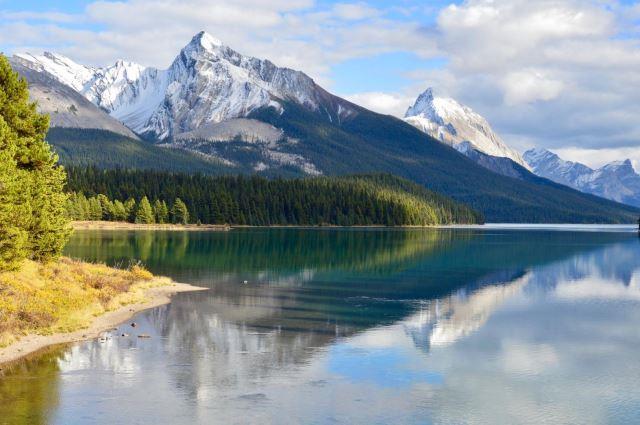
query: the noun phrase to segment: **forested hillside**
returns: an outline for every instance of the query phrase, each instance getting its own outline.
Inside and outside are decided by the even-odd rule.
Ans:
[[[640,213],[640,209],[624,205],[586,194],[543,178],[536,178],[526,181],[503,176],[487,170],[453,149],[442,144],[401,120],[369,111],[363,108],[338,123],[332,122],[293,103],[287,103],[282,113],[269,107],[253,112],[250,117],[270,124],[299,141],[292,149],[293,153],[300,155],[328,174],[338,174],[369,173],[382,171],[405,178],[464,203],[481,212],[489,222],[571,223],[634,223]]]
[[[91,201],[94,206],[87,217],[83,216],[82,198],[102,196],[102,205],[129,203],[128,211],[113,218],[105,207],[101,219],[122,219],[125,215],[129,221],[139,220],[137,211],[142,203],[157,205],[164,210],[181,199],[186,205],[190,222],[207,224],[274,225],[429,225],[456,223],[479,223],[483,220],[480,214],[463,205],[406,180],[387,175],[371,175],[267,180],[256,176],[235,176],[215,177],[198,174],[175,174],[151,171],[103,170],[95,168],[70,168],[68,172],[68,190],[75,193],[70,208],[76,219],[98,219],[96,201]]]
[[[231,172],[233,169],[214,159],[209,158],[203,155],[178,149],[160,147],[148,142],[137,140],[105,130],[93,129],[61,128],[50,128],[47,135],[47,141],[51,144],[58,155],[62,164],[66,166],[98,166],[105,169],[118,168],[125,168],[148,169],[181,172],[198,172],[210,174],[219,174],[223,172]]]

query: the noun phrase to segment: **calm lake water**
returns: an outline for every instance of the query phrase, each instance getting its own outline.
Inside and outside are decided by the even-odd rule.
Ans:
[[[226,233],[76,232],[66,252],[74,257],[126,266],[132,258],[143,261],[153,272],[212,289],[205,292],[179,294],[170,305],[139,313],[135,330],[126,324],[108,342],[90,341],[51,350],[20,365],[0,378],[0,424],[207,424],[211,423],[410,424],[640,424],[640,240],[631,228],[581,229],[471,228],[428,230],[330,230],[266,229],[236,230]],[[150,333],[151,339],[136,339],[138,333]],[[117,337],[122,330],[132,337]]]

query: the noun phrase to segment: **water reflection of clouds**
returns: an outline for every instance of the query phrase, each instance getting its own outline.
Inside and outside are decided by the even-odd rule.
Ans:
[[[632,276],[628,284],[618,281],[605,279],[600,277],[588,277],[574,281],[560,282],[557,286],[554,292],[555,296],[561,299],[576,300],[580,299],[619,300],[640,301],[640,271],[636,271]]]
[[[639,404],[640,363],[637,354],[640,349],[640,245],[631,240],[572,253],[562,260],[518,267],[486,266],[487,274],[467,279],[465,286],[429,299],[419,284],[429,267],[414,272],[403,267],[393,268],[397,281],[380,272],[381,285],[371,278],[359,286],[333,274],[308,268],[254,273],[255,281],[243,286],[237,273],[222,274],[208,294],[181,294],[172,305],[145,313],[140,323],[154,338],[146,341],[87,343],[76,346],[61,363],[66,386],[62,391],[66,401],[84,388],[116,388],[132,399],[123,402],[144,403],[147,396],[166,403],[165,417],[156,423],[207,423],[212,417],[223,422],[273,422],[285,412],[288,422],[386,422],[495,424],[506,423],[635,423]],[[117,419],[120,401],[101,400],[105,419]],[[406,286],[407,276],[414,280],[415,286]],[[409,298],[420,293],[422,300]],[[97,393],[83,396],[98,398]]]
[[[356,344],[347,343],[334,346],[328,352],[327,368],[329,373],[338,375],[360,384],[373,384],[385,388],[407,388],[422,382],[431,385],[437,385],[442,383],[442,375],[435,372],[430,372],[421,368],[412,368],[410,364],[415,363],[414,353],[401,347],[388,347],[380,349],[366,349],[358,348]]]

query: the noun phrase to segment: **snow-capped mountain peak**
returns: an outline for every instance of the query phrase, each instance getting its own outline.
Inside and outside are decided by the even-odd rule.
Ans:
[[[626,173],[635,172],[635,170],[630,159],[626,159],[624,160],[614,161],[602,167],[603,170],[607,170],[613,172],[619,172]]]
[[[302,72],[278,67],[269,61],[243,55],[226,46],[222,42],[202,30],[181,50],[168,69],[162,70],[146,67],[120,59],[108,67],[94,69],[48,54],[38,57],[26,54],[22,55],[30,68],[48,72],[61,82],[71,87],[139,134],[155,139],[165,139],[209,125],[232,119],[246,117],[258,108],[271,107],[282,110],[286,102],[292,101],[311,110],[324,114],[328,120],[340,120],[356,111],[347,101],[337,101],[315,84],[313,80]]]
[[[433,107],[434,96],[433,93],[433,88],[429,87],[424,92],[419,95],[414,104],[415,105],[410,106],[405,114],[405,117],[421,116],[430,117],[435,121],[439,119]]]
[[[556,154],[544,149],[533,149],[525,152],[524,157],[536,174],[559,183],[564,184],[584,192],[636,206],[640,206],[640,176],[634,169],[632,163],[629,159],[609,163],[595,170],[581,163],[563,160]]]
[[[57,80],[79,92],[83,91],[84,85],[93,78],[96,72],[96,68],[80,65],[67,57],[56,53],[45,52],[41,55],[33,55],[29,53],[18,53],[14,55],[14,59],[27,68],[40,72],[45,71]]]
[[[195,35],[190,43],[190,44],[197,44],[206,50],[215,50],[215,49],[223,46],[222,41],[208,33],[204,31],[201,31]]]
[[[405,120],[409,123],[440,141],[454,147],[463,142],[469,142],[473,148],[483,153],[493,156],[509,158],[526,168],[530,168],[519,153],[505,144],[502,140],[492,129],[488,122],[480,115],[467,106],[463,105],[451,98],[439,97],[435,96],[433,88],[429,88],[420,94],[413,105],[409,107],[405,115]]]

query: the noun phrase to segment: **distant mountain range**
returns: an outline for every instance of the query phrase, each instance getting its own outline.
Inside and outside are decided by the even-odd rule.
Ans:
[[[116,133],[136,140],[138,137],[134,132],[118,120],[108,115],[72,87],[61,82],[51,74],[44,72],[42,68],[32,68],[24,65],[21,60],[14,57],[11,61],[12,67],[29,81],[29,88],[31,97],[38,101],[40,112],[50,114],[50,125],[54,127],[73,128],[98,128]]]
[[[111,66],[103,68],[93,68],[80,65],[63,56],[49,53],[37,56],[26,54],[15,55],[26,65],[46,71],[61,82],[73,88],[95,104],[139,134],[154,140],[165,140],[203,127],[237,118],[245,117],[255,110],[265,107],[272,107],[281,111],[284,101],[294,102],[337,122],[355,112],[355,108],[349,102],[330,95],[304,73],[285,68],[279,68],[269,61],[244,56],[224,45],[206,32],[199,32],[180,52],[168,69],[160,70],[121,60]]]
[[[54,119],[49,141],[60,151],[65,164],[176,170],[181,171],[193,164],[192,170],[210,173],[254,173],[283,176],[330,175],[383,172],[404,177],[469,205],[482,212],[488,222],[632,222],[640,210],[589,195],[533,175],[517,152],[507,147],[479,115],[454,101],[437,101],[428,90],[409,111],[407,120],[417,122],[433,118],[438,125],[437,140],[401,119],[375,113],[329,93],[302,72],[278,67],[269,61],[241,55],[208,34],[202,32],[195,35],[165,71],[120,60],[110,67],[97,68],[80,65],[63,56],[52,53],[40,55],[18,54],[11,61],[33,86],[38,79],[50,81],[50,87],[30,92],[43,111],[68,117],[68,123]],[[52,89],[61,85],[73,91],[52,111],[43,107]],[[76,112],[85,109],[102,115],[101,119],[79,120]],[[504,175],[487,170],[489,164]],[[83,102],[74,94],[78,94],[91,103]]]
[[[407,122],[438,140],[455,148],[462,152],[469,152],[469,147],[490,156],[508,158],[525,168],[529,167],[522,157],[520,153],[506,145],[502,139],[495,133],[485,118],[480,115],[467,106],[461,104],[452,98],[434,97],[433,88],[429,88],[419,96],[414,103],[407,111],[404,118]]]
[[[635,170],[630,160],[616,161],[597,169],[593,169],[583,164],[564,160],[557,155],[545,149],[532,149],[524,153],[524,158],[536,174],[562,184],[572,187],[581,191],[634,206],[640,206],[640,176]]]
[[[506,144],[493,130],[487,120],[468,107],[450,98],[434,97],[433,91],[430,87],[418,97],[414,105],[410,107],[405,115],[405,121],[444,143],[450,145],[480,165],[500,174],[520,179],[530,179],[529,171],[539,176],[584,192],[626,204],[640,207],[640,176],[635,171],[629,160],[613,162],[595,170],[582,164],[563,160],[553,153],[544,149],[533,149],[526,152],[523,156]]]

